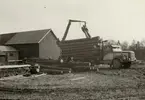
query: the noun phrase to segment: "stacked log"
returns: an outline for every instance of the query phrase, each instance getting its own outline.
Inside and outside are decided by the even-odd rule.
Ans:
[[[28,71],[29,73],[29,69],[30,65],[7,65],[3,66],[0,66],[0,78],[3,77],[13,76],[18,75],[22,75],[27,73]]]
[[[71,73],[71,68],[65,68],[53,66],[45,65],[41,65],[40,71],[44,73],[51,74],[58,74]]]
[[[27,63],[34,64],[32,63],[36,63],[40,65],[40,71],[41,73],[54,74],[58,74],[71,73],[71,68],[67,68],[59,67],[58,66],[62,64],[58,61],[60,60],[54,60],[46,59],[34,58],[36,59],[32,58],[34,59],[27,59]]]
[[[54,65],[59,64],[59,60],[53,60],[47,59],[33,58],[29,58],[28,60],[27,58],[27,63],[31,63],[29,64],[33,63],[37,63],[43,65]]]
[[[65,63],[58,65],[57,66],[57,67],[62,68],[67,68],[71,69],[72,74],[74,72],[81,72],[90,71],[91,67],[89,62],[67,62],[69,63]]]
[[[88,62],[68,62],[60,63],[59,61],[44,59],[34,59],[36,60],[32,59],[36,62],[33,63],[38,63],[40,66],[40,72],[50,74],[61,74],[75,72],[80,72],[89,71],[90,69],[90,63]]]
[[[54,74],[52,75],[57,74],[62,74],[66,73],[79,72],[90,71],[90,67],[91,68],[89,65],[91,64],[87,62],[68,62],[70,63],[65,63],[59,64],[55,65],[57,64],[51,65],[44,65],[40,64],[40,72],[46,73],[49,74]]]
[[[68,57],[72,57],[75,59],[73,60],[88,61],[95,60],[100,58],[100,51],[101,53],[99,42],[100,44],[100,38],[98,37],[93,37],[95,38],[87,39],[89,38],[81,39],[71,40],[61,41],[59,44],[60,47],[62,51],[61,53],[61,57],[65,59]]]

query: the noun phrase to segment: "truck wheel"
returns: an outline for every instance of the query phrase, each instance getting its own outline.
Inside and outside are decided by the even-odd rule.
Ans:
[[[131,67],[131,63],[129,62],[127,63],[125,63],[123,67],[124,68],[130,68]]]
[[[114,59],[112,64],[113,66],[113,68],[121,68],[122,66],[122,62],[121,64],[120,60],[116,59]]]

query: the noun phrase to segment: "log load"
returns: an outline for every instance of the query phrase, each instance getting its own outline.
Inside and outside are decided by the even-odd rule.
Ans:
[[[99,60],[100,58],[101,49],[100,46],[100,41],[101,41],[100,37],[95,37],[91,38],[78,39],[74,40],[67,40],[59,42],[58,45],[60,46],[61,50],[61,59],[62,57],[65,61],[68,57],[73,57],[74,60],[81,61],[87,61],[87,62]]]

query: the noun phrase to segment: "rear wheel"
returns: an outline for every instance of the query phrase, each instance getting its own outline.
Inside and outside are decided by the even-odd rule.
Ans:
[[[121,68],[122,66],[122,64],[119,59],[114,59],[112,64],[112,68]]]

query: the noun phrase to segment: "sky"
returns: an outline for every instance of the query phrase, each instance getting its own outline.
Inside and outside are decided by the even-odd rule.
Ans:
[[[110,39],[130,42],[134,39],[139,41],[145,38],[145,0],[0,0],[0,33],[7,33],[16,32],[27,31],[43,29],[47,29],[51,28],[57,37],[61,40],[64,34],[69,19],[82,20],[86,21],[89,32],[92,37],[97,36],[99,36],[105,40]],[[67,37],[68,41],[70,39],[84,38],[85,36],[81,30],[81,23],[72,23]]]

